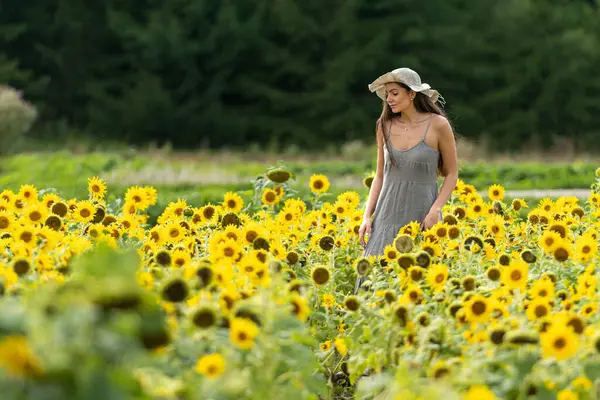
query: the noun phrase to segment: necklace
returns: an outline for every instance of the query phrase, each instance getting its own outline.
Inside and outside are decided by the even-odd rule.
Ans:
[[[427,118],[420,121],[414,122],[401,122],[402,125],[410,125],[411,130],[413,126],[413,124],[418,124],[427,121],[428,118]],[[409,127],[404,126],[402,127],[404,131],[408,131],[409,129]],[[402,121],[401,119],[400,121]]]

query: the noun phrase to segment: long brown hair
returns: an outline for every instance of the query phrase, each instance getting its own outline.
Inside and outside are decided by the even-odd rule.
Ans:
[[[419,92],[415,92],[416,95],[413,101],[416,109],[418,112],[427,113],[433,113],[447,118],[446,113],[435,103],[431,99],[431,98]],[[383,103],[383,107],[381,115],[376,124],[376,131],[380,124],[384,138],[384,143],[390,155],[392,154],[388,138],[386,137],[385,128],[385,123],[383,122],[391,121],[393,117],[401,115],[402,112],[394,113],[384,98]],[[444,166],[443,158],[440,151],[440,155],[438,163],[438,175],[445,177],[446,173]],[[399,82],[396,83],[408,91],[413,90],[408,86]],[[394,166],[396,165],[393,157],[390,157],[390,160]],[[456,136],[452,124],[450,124],[453,132]]]

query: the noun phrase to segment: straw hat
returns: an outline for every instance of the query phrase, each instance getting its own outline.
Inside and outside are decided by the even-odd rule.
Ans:
[[[422,83],[419,75],[413,70],[405,67],[403,68],[399,68],[382,75],[371,83],[368,87],[371,92],[375,92],[382,100],[386,100],[385,89],[385,84],[387,83],[396,82],[403,83],[410,87],[414,92],[420,92],[429,97],[430,97],[433,103],[438,101],[442,104],[446,104],[444,100],[437,90],[432,89],[430,85],[426,83]]]

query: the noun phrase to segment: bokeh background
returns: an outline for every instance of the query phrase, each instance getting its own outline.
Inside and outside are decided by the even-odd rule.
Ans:
[[[446,110],[460,138],[461,178],[485,190],[490,183],[501,183],[509,190],[588,189],[600,150],[600,5],[594,0],[327,0],[176,0],[148,1],[2,0],[0,7],[0,82],[20,92],[3,89],[0,116],[1,186],[14,187],[26,182],[58,188],[70,197],[85,193],[84,176],[101,175],[117,192],[129,184],[152,184],[160,188],[164,201],[181,196],[200,203],[216,200],[225,190],[249,190],[251,178],[279,159],[293,167],[302,186],[312,172],[330,175],[333,192],[352,189],[368,193],[361,180],[375,168],[374,124],[382,104],[366,87],[378,75],[403,65],[414,69],[446,98]],[[524,195],[538,197],[557,193],[533,192]]]

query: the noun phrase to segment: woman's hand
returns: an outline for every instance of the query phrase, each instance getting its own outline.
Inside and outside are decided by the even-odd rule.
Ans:
[[[363,221],[359,229],[359,238],[360,242],[364,249],[366,247],[366,243],[364,238],[365,234],[368,235],[371,233],[372,226],[372,222],[368,219],[363,219]]]
[[[438,212],[434,212],[430,211],[426,216],[423,221],[422,220],[421,226],[423,230],[428,230],[438,222],[439,222],[440,218],[440,213]]]

